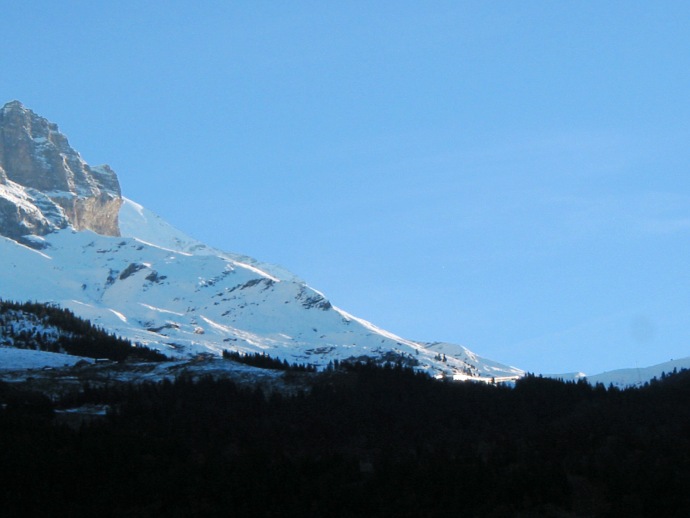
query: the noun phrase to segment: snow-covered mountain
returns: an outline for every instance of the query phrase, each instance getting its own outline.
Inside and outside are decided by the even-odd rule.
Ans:
[[[638,367],[618,369],[586,377],[591,384],[601,383],[606,386],[613,385],[620,388],[641,386],[655,378],[660,379],[663,375],[686,369],[690,369],[690,357],[677,359],[646,367]]]
[[[89,167],[54,126],[15,101],[4,106],[0,120],[0,267],[0,299],[52,302],[118,335],[173,356],[185,357],[201,353],[219,355],[226,349],[243,352],[262,352],[295,363],[306,363],[324,367],[331,361],[366,357],[381,361],[401,361],[435,375],[465,378],[500,379],[522,377],[522,370],[482,358],[464,347],[446,343],[425,343],[404,339],[335,307],[324,295],[280,267],[210,248],[177,230],[140,205],[121,197],[116,175],[108,166]]]

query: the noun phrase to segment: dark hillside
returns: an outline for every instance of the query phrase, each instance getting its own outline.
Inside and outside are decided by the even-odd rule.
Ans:
[[[532,377],[519,381],[514,389],[487,385],[439,382],[400,367],[360,365],[316,375],[312,390],[293,396],[271,395],[224,380],[201,379],[86,390],[70,398],[70,404],[107,403],[113,408],[109,416],[73,430],[51,423],[52,403],[39,395],[18,393],[2,385],[0,502],[6,516],[48,515],[57,510],[68,516],[104,515],[109,516],[645,516],[660,513],[667,516],[685,516],[690,507],[690,374],[683,371],[640,389],[620,390]]]
[[[0,344],[13,347],[65,353],[73,355],[94,358],[105,358],[116,361],[128,359],[143,361],[165,361],[167,357],[155,350],[142,346],[135,346],[129,341],[109,333],[87,321],[76,316],[70,311],[53,305],[34,302],[20,303],[0,300]]]

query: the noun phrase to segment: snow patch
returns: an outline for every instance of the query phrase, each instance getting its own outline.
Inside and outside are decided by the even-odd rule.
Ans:
[[[142,306],[146,308],[157,312],[171,314],[178,316],[184,316],[184,313],[181,313],[170,310],[165,309],[158,307],[153,306],[145,303],[138,303]]]
[[[109,311],[116,315],[122,322],[127,323],[128,321],[126,317],[121,313],[111,308],[109,308]]]
[[[78,362],[84,360],[90,362],[94,361],[91,359],[59,353],[56,353],[26,349],[19,349],[11,347],[0,347],[0,370],[13,370],[36,369],[47,367],[55,368],[74,365]]]

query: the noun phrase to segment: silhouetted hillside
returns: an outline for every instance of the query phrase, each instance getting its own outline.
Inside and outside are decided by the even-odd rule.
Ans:
[[[684,516],[690,508],[690,372],[680,372],[638,389],[620,390],[528,376],[512,388],[470,383],[440,382],[401,367],[354,364],[314,376],[313,386],[297,395],[265,394],[254,388],[240,387],[227,380],[176,381],[84,390],[53,403],[37,394],[23,394],[5,385],[0,386],[0,437],[1,449],[0,501],[6,517],[48,514],[120,516],[644,516]],[[108,404],[111,413],[75,429],[56,424],[53,407]]]

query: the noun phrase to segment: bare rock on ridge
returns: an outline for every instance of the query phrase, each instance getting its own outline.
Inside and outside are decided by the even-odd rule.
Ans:
[[[66,137],[59,131],[57,125],[39,116],[15,100],[4,106],[0,112],[0,233],[9,237],[25,234],[42,234],[71,225],[78,230],[90,230],[103,235],[119,236],[118,215],[122,200],[119,182],[113,170],[107,166],[90,167],[69,144]]]

